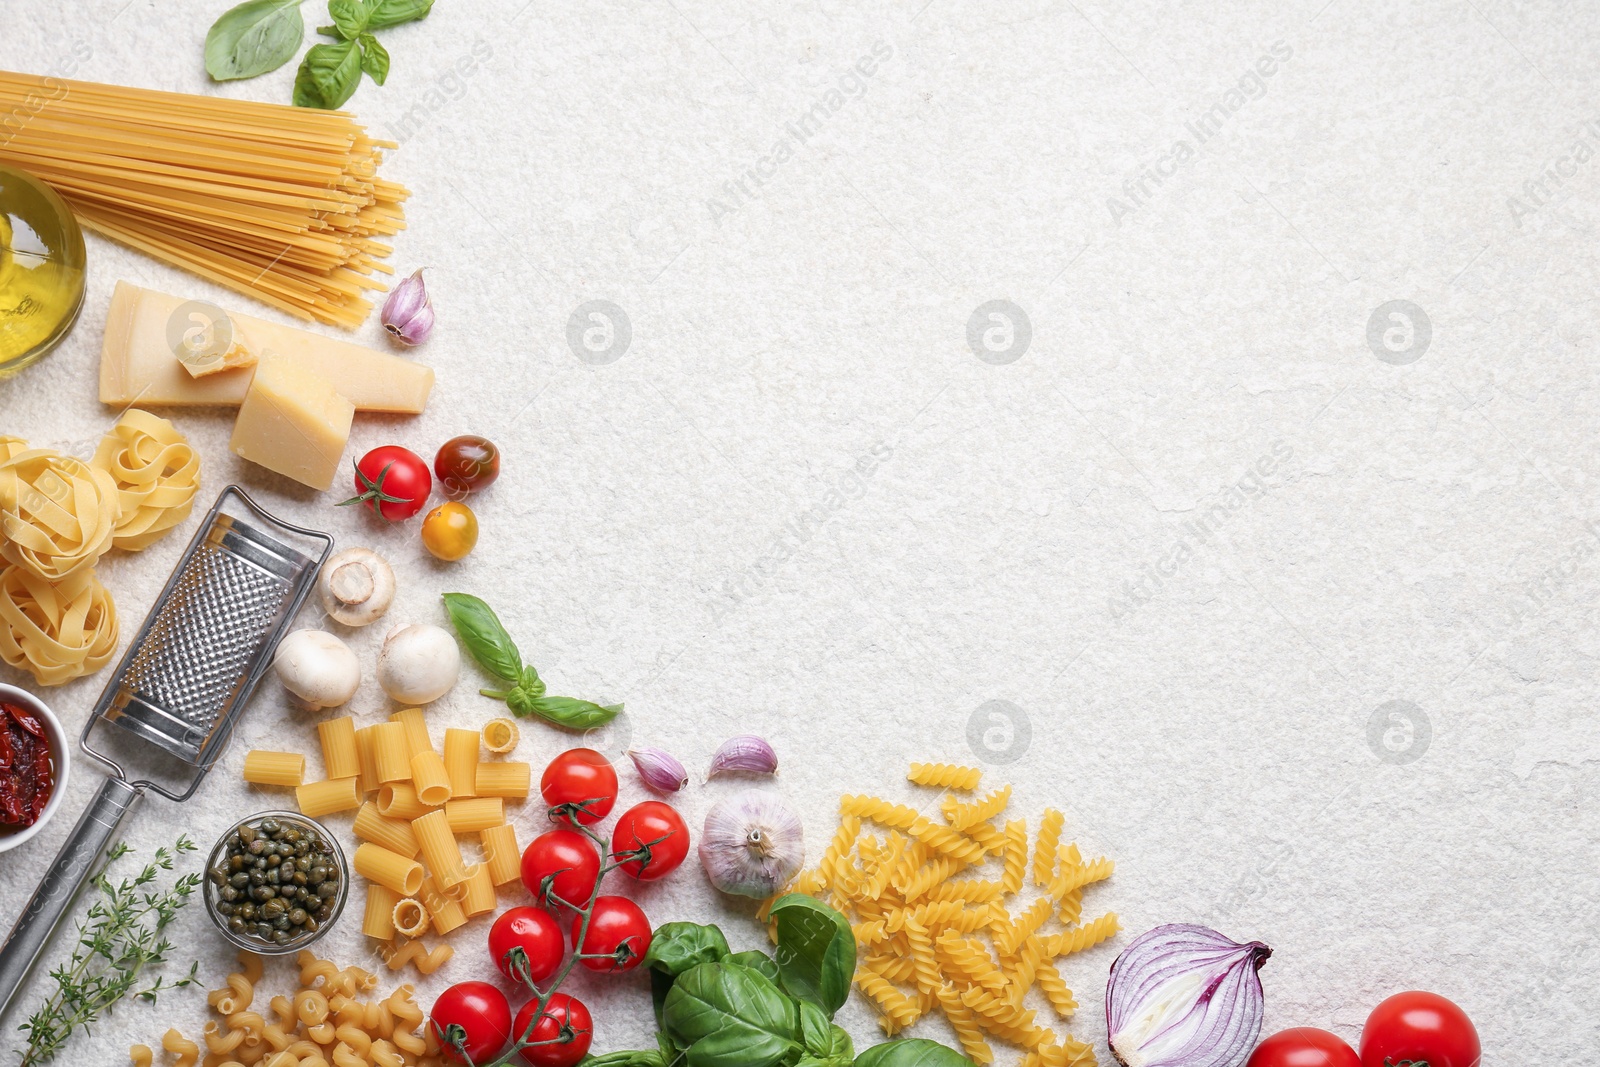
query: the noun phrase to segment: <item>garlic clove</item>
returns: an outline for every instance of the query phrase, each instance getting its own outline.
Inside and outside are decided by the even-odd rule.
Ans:
[[[777,755],[771,745],[761,737],[754,735],[737,735],[723,742],[712,758],[708,779],[727,773],[740,773],[760,775],[776,774],[778,764]]]
[[[707,814],[699,844],[700,860],[710,882],[721,892],[761,899],[772,896],[795,876],[804,860],[803,827],[797,814],[777,796],[753,789],[720,800]]]
[[[628,753],[644,783],[651,789],[664,793],[676,792],[688,785],[688,774],[679,760],[659,748],[643,747],[636,749],[630,749]]]
[[[422,276],[422,267],[393,287],[386,300],[381,312],[381,320],[384,327],[393,337],[407,345],[416,346],[427,340],[434,323],[434,313]]]
[[[394,572],[386,560],[371,549],[358,547],[339,552],[325,564],[318,578],[318,592],[325,610],[338,623],[352,627],[366,626],[380,618],[391,606],[395,594],[396,584]]]

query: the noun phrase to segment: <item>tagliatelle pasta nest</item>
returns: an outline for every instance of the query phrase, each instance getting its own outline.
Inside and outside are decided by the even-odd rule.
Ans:
[[[0,571],[0,659],[15,668],[29,670],[39,685],[58,685],[100,669],[112,658],[117,645],[119,626],[113,599],[91,569],[59,583],[47,582],[22,566],[12,564]]]
[[[0,556],[47,581],[61,582],[90,569],[111,546],[118,516],[118,494],[111,475],[78,459],[46,449],[29,449],[16,452],[0,463]]]
[[[1089,949],[1113,936],[1120,928],[1114,912],[1082,924],[1082,890],[1111,876],[1113,864],[1105,858],[1085,862],[1076,846],[1058,843],[1065,817],[1051,808],[1043,814],[1031,864],[1026,822],[1011,819],[998,828],[991,820],[1003,816],[1012,791],[1007,786],[968,803],[946,796],[940,807],[943,825],[910,807],[867,796],[842,797],[840,827],[815,868],[801,874],[790,890],[821,897],[851,920],[859,951],[856,984],[879,1008],[885,1033],[897,1034],[937,1008],[954,1029],[965,1055],[979,1065],[994,1063],[993,1038],[1022,1047],[1021,1067],[1092,1067],[1096,1062],[1092,1046],[1043,1026],[1027,999],[1033,990],[1060,1020],[1070,1019],[1078,1005],[1055,964],[1059,958]],[[978,784],[978,769],[914,763],[909,778],[916,783],[973,790]],[[1015,914],[1005,900],[1022,892],[1030,870],[1041,894]],[[974,869],[991,860],[999,860],[998,878],[981,877]],[[887,831],[881,838],[866,828],[872,823]],[[1058,933],[1045,930],[1056,919],[1065,926]]]
[[[113,547],[132,551],[146,548],[189,516],[200,481],[199,456],[169,421],[139,409],[128,410],[102,439],[91,464],[107,472],[116,484],[118,507]]]

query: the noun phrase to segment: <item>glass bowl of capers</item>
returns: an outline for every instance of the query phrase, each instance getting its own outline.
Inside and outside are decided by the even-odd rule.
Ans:
[[[344,852],[327,829],[315,821],[293,812],[271,811],[254,814],[234,825],[214,846],[207,864],[204,895],[208,914],[225,938],[236,947],[268,956],[301,950],[319,938],[339,918],[346,901],[350,873]]]

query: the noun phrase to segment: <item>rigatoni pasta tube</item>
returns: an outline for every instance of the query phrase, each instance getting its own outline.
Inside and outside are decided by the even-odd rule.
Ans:
[[[515,748],[519,739],[519,730],[512,720],[503,717],[489,720],[482,729],[482,737],[486,748],[493,754],[506,754]]]
[[[475,791],[478,796],[506,797],[525,799],[531,791],[531,769],[529,763],[517,761],[478,763],[475,775]]]
[[[383,785],[378,791],[376,804],[381,815],[391,818],[404,819],[408,822],[432,810],[434,806],[424,804],[417,795],[414,785],[409,782],[396,782]]]
[[[253,784],[292,787],[300,786],[304,779],[305,757],[299,753],[253,750],[245,755],[242,779]]]
[[[412,783],[420,801],[431,807],[441,805],[452,798],[451,784],[445,765],[437,753],[429,748],[412,755],[410,762]]]
[[[434,750],[424,716],[423,708],[417,707],[408,707],[390,715],[390,721],[399,723],[404,729],[409,757],[413,757],[420,752]]]
[[[349,715],[319,722],[317,729],[327,777],[333,779],[360,776],[361,770],[353,720]]]
[[[482,831],[505,823],[504,802],[499,796],[450,800],[444,807],[447,820],[453,833],[462,834]]]
[[[356,741],[359,767],[358,788],[363,795],[378,789],[382,783],[378,780],[374,743],[374,727],[370,726],[356,730]]]
[[[492,881],[497,886],[517,881],[520,877],[520,854],[514,827],[507,823],[485,829],[479,834],[482,848]]]
[[[444,935],[464,924],[466,917],[459,903],[451,896],[443,892],[431,876],[424,879],[418,897],[428,911],[437,934]]]
[[[419,850],[419,846],[409,821],[384,817],[373,802],[369,801],[362,804],[354,820],[353,831],[358,838],[377,844],[408,858],[415,858]]]
[[[369,880],[392,890],[400,896],[413,896],[420,890],[424,876],[422,865],[415,860],[369,842],[363,842],[356,850],[353,860],[353,866],[356,873]]]
[[[356,779],[352,777],[308,783],[297,787],[295,791],[297,804],[301,813],[310,818],[319,818],[328,814],[357,808],[361,802]]]
[[[391,940],[397,931],[393,921],[393,913],[400,896],[388,887],[371,881],[367,887],[367,895],[362,927],[363,934],[384,940]]]
[[[411,898],[405,898],[398,901],[393,908],[391,918],[394,929],[401,934],[414,938],[419,936],[426,931],[430,921],[429,914],[421,903]]]
[[[492,911],[496,908],[495,887],[486,863],[478,863],[469,870],[461,898],[462,908],[466,916],[472,917]]]
[[[475,796],[480,736],[477,731],[451,728],[445,731],[444,750],[444,762],[449,776],[453,798]]]
[[[466,879],[467,875],[459,848],[443,810],[434,810],[412,821],[412,826],[420,847],[423,860],[437,885],[446,890],[452,889]]]
[[[398,722],[386,722],[372,725],[374,756],[379,783],[407,780],[411,776],[409,750],[406,743],[404,727]]]

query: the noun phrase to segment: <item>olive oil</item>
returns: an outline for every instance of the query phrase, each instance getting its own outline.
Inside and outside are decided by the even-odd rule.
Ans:
[[[47,185],[19,171],[0,167],[0,378],[4,378],[43,357],[64,337],[80,313],[85,287],[85,248],[80,226],[62,199]]]

